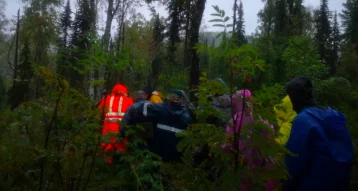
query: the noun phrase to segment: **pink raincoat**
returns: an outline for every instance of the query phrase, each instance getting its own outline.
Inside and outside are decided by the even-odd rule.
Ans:
[[[236,94],[232,96],[233,102],[232,106],[232,110],[234,114],[234,119],[231,119],[229,123],[234,124],[234,120],[236,120],[236,125],[235,127],[237,132],[241,131],[241,128],[246,126],[245,125],[250,122],[255,122],[253,115],[253,109],[250,105],[249,102],[253,96],[249,90],[239,90]],[[264,165],[268,168],[272,168],[275,166],[271,163],[264,162],[265,159],[259,156],[259,152],[260,152],[258,148],[251,148],[246,146],[245,141],[239,140],[238,144],[238,148],[240,151],[241,155],[247,162],[247,168],[251,169],[252,173],[256,173],[255,172],[254,166],[260,166]],[[276,182],[272,180],[266,181],[265,191],[273,191],[276,187]],[[249,178],[247,178],[242,181],[242,185],[240,191],[248,191],[248,186]],[[234,134],[234,130],[231,126],[227,126],[226,130],[228,134]],[[227,145],[223,145],[224,149],[227,151],[231,151],[231,146]],[[268,125],[273,129],[274,127],[268,123],[268,121],[260,119],[260,121]],[[260,132],[267,137],[268,133],[264,131]],[[245,97],[245,108],[244,110],[243,106],[243,100]],[[251,137],[247,136],[247,141],[252,141]],[[252,128],[251,126],[246,128]]]

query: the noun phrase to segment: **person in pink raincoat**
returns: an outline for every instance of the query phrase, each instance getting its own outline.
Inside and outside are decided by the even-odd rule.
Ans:
[[[230,124],[226,128],[227,133],[230,135],[234,135],[234,129],[233,125],[235,119],[236,125],[235,124],[236,133],[241,132],[242,128],[253,128],[245,125],[251,122],[255,122],[253,115],[253,108],[250,103],[252,96],[251,92],[248,90],[241,90],[236,92],[232,97],[232,111],[234,115],[234,118],[230,120]],[[247,166],[254,174],[255,172],[254,166],[260,166],[264,165],[268,168],[272,168],[275,166],[271,163],[265,162],[265,159],[260,156],[260,150],[257,148],[251,148],[247,146],[243,140],[238,140],[238,148],[240,151],[241,155],[240,163],[243,164],[245,160],[245,166]],[[276,181],[270,180],[266,181],[265,190],[270,191],[274,190],[276,187]],[[242,182],[240,191],[245,191],[249,190],[249,178],[245,178]],[[224,149],[229,152],[234,151],[231,145],[223,145]],[[267,124],[270,128],[274,129],[274,127],[267,122],[269,121],[263,120],[259,117],[261,122]],[[264,130],[260,131],[264,136],[268,136],[268,132]],[[251,137],[247,136],[245,140],[248,141],[252,141]]]

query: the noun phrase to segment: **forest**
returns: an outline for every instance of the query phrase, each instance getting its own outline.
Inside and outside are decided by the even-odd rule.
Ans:
[[[211,98],[222,94],[233,95],[237,90],[248,89],[253,93],[252,105],[255,109],[254,119],[265,119],[267,123],[255,124],[254,129],[269,129],[271,123],[277,130],[277,120],[273,109],[287,94],[285,90],[286,83],[298,76],[308,76],[313,82],[315,98],[319,104],[331,106],[345,114],[354,148],[351,187],[352,191],[358,190],[358,160],[357,156],[358,124],[358,0],[342,0],[344,10],[340,13],[329,9],[329,0],[320,0],[320,7],[309,7],[304,5],[304,0],[262,0],[264,7],[258,13],[258,26],[255,32],[248,36],[245,30],[244,7],[245,0],[224,0],[232,2],[233,15],[227,15],[218,2],[217,6],[209,6],[205,0],[22,0],[22,6],[12,18],[5,17],[6,0],[0,1],[0,190],[63,190],[67,191],[106,190],[239,190],[242,178],[249,177],[254,186],[246,190],[264,190],[266,180],[280,181],[288,177],[284,164],[284,155],[290,153],[284,147],[253,131],[234,132],[234,140],[246,140],[248,136],[255,137],[252,146],[259,148],[264,159],[273,161],[274,167],[263,165],[253,172],[240,163],[240,152],[230,153],[224,152],[220,146],[228,141],[224,130],[206,122],[207,116],[218,116],[228,123],[231,118],[212,107]],[[173,89],[180,89],[187,93],[189,98],[188,108],[195,114],[196,120],[184,134],[177,134],[182,139],[177,148],[184,154],[180,163],[166,163],[153,153],[139,148],[144,141],[135,136],[128,144],[128,152],[115,152],[118,162],[109,166],[105,163],[100,145],[102,138],[100,131],[102,125],[100,111],[95,107],[104,89],[109,90],[117,83],[124,84],[128,89],[130,95],[148,84],[165,96]],[[211,14],[209,24],[221,32],[209,32],[202,29],[203,12],[209,8]],[[198,162],[195,149],[208,150],[210,157]],[[141,6],[150,6],[151,17],[147,18],[136,9]],[[167,18],[160,15],[154,7],[155,2],[166,8]],[[104,14],[104,28],[99,32],[99,14]],[[135,135],[144,128],[137,127],[128,133]],[[278,131],[269,131],[271,137],[277,136]]]

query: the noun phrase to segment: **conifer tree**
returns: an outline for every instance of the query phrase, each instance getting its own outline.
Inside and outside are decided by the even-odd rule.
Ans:
[[[286,0],[276,0],[275,7],[276,8],[275,11],[274,28],[274,32],[276,36],[276,38],[283,38],[287,36],[287,32],[288,22],[287,20],[288,16],[287,9]]]
[[[234,37],[237,43],[237,45],[241,46],[242,45],[247,43],[247,40],[245,34],[245,26],[244,15],[243,4],[241,0],[239,6],[235,5],[237,6],[237,17],[235,25]]]
[[[159,16],[159,14],[158,13],[155,17],[153,31],[153,36],[152,51],[154,55],[154,58],[152,62],[152,81],[156,80],[157,77],[160,73],[160,71],[162,63],[162,54],[161,56],[163,43],[165,37],[164,34],[165,27],[162,22]]]
[[[33,70],[31,65],[30,56],[30,51],[29,42],[26,38],[24,45],[20,52],[20,56],[19,60],[20,62],[18,68],[18,73],[20,78],[18,79],[17,80],[11,91],[16,91],[16,94],[12,94],[11,103],[11,108],[13,109],[17,107],[21,103],[30,99],[30,82],[33,77]]]
[[[356,46],[356,52],[358,55],[358,21],[358,0],[346,0],[346,1],[343,5],[344,9],[340,15],[342,19],[342,24],[344,28],[344,37],[346,41]]]
[[[167,11],[168,9],[169,15],[167,20],[168,22],[168,35],[167,33],[169,40],[169,53],[168,57],[170,62],[173,63],[175,62],[174,55],[176,51],[176,43],[180,42],[181,40],[179,34],[181,29],[183,9],[182,2],[178,0],[170,0],[168,4]]]
[[[321,60],[327,64],[328,64],[329,53],[330,45],[331,28],[329,19],[330,15],[328,7],[328,0],[321,0],[320,10],[316,12],[317,15],[315,23],[316,23],[316,31],[315,38],[319,51],[321,58]]]
[[[341,41],[341,37],[339,28],[339,24],[337,18],[337,12],[335,12],[333,23],[332,36],[332,48],[330,60],[329,59],[330,65],[330,71],[332,75],[336,73],[336,69],[338,64],[339,58],[339,54]]]
[[[275,13],[275,0],[266,0],[265,6],[264,7],[258,14],[259,19],[260,23],[259,28],[262,34],[268,36],[269,36],[273,33],[274,29]]]
[[[288,4],[288,28],[287,26],[288,31],[288,35],[293,36],[297,35],[301,35],[303,34],[304,22],[305,22],[304,17],[304,11],[303,0],[287,0]]]
[[[20,64],[18,70],[19,68],[19,74],[21,79],[26,81],[30,81],[33,76],[33,71],[31,65],[30,56],[30,52],[29,41],[27,40],[25,40],[24,45],[20,52]]]
[[[78,87],[82,87],[84,78],[84,76],[77,71],[84,68],[77,62],[82,59],[85,51],[90,50],[91,46],[90,38],[95,34],[96,18],[96,8],[93,0],[80,0],[78,3],[79,7],[76,13],[75,18],[73,22],[72,29],[73,31],[71,39],[71,44],[74,48],[71,53],[71,68],[77,68],[73,69],[69,72],[70,77],[69,81],[71,86]]]
[[[61,75],[65,75],[66,61],[67,60],[66,57],[67,57],[69,52],[67,48],[69,43],[70,35],[69,33],[71,28],[72,23],[72,19],[71,15],[72,11],[71,10],[70,2],[71,1],[67,0],[67,3],[63,11],[60,16],[60,25],[61,37],[61,41],[59,47],[59,59],[57,65],[57,73]]]
[[[68,0],[66,6],[64,10],[61,14],[61,19],[60,17],[61,23],[62,43],[63,47],[67,47],[69,34],[69,31],[71,27],[72,22],[70,1]]]
[[[157,45],[162,45],[162,44],[164,40],[164,33],[165,27],[161,21],[158,13],[155,18],[153,30],[153,35],[154,43]]]

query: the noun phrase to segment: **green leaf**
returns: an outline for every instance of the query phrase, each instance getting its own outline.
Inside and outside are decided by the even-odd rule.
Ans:
[[[217,27],[224,27],[225,29],[225,25],[221,24],[215,24],[212,26]]]
[[[223,20],[221,19],[214,19],[212,20],[208,21],[210,22],[223,22]]]
[[[218,12],[219,14],[220,12],[220,10],[218,6],[216,5],[212,7]]]
[[[224,17],[225,17],[225,11],[223,10],[221,10],[221,16]]]
[[[230,20],[230,17],[226,16],[228,17],[225,17],[224,22],[228,22],[226,21]]]
[[[226,27],[233,27],[233,24],[227,24]]]
[[[216,16],[221,17],[221,14],[215,13],[209,15],[214,16]]]

